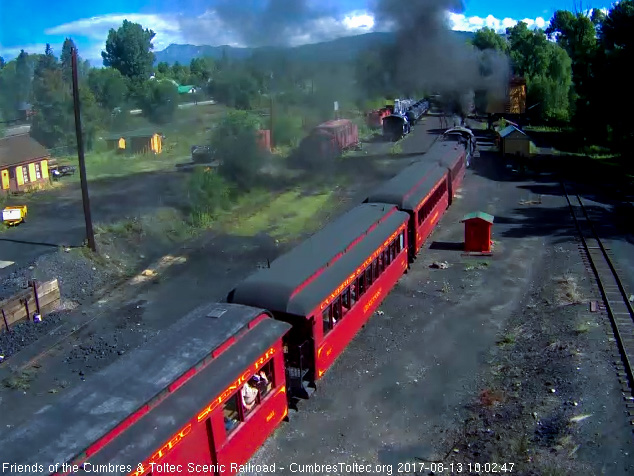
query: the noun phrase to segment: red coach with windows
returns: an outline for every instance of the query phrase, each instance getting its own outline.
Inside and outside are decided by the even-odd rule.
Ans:
[[[271,263],[270,268],[259,270],[235,288],[227,297],[230,302],[266,307],[276,318],[290,323],[294,326],[284,340],[287,349],[286,364],[289,387],[295,396],[307,398],[315,388],[315,383],[327,370],[393,287],[407,268],[407,214],[388,204],[364,204],[353,209],[330,224],[291,251]]]
[[[161,474],[237,474],[236,465],[244,464],[286,416],[288,411],[283,357],[282,338],[291,326],[273,319],[265,310],[230,304],[212,304],[197,309],[139,349],[135,350],[59,399],[58,404],[42,408],[33,420],[0,439],[0,460],[25,465],[42,464],[44,469],[38,473],[50,474],[47,464],[66,463],[86,467],[74,472],[142,476],[152,475],[156,465],[161,465]],[[61,468],[56,474],[72,474]],[[17,469],[7,474],[25,474]]]
[[[365,200],[369,203],[387,203],[395,205],[409,214],[408,237],[410,260],[413,260],[424,242],[431,233],[436,224],[445,212],[448,206],[448,170],[438,166],[437,162],[429,161],[423,156],[424,161],[413,164],[380,187]]]

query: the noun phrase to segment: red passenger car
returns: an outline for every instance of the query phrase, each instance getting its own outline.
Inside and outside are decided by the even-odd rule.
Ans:
[[[451,176],[451,189],[450,199],[453,199],[464,178],[466,169],[475,150],[476,139],[472,132],[465,128],[457,127],[448,130],[444,133],[442,140],[435,143],[425,156],[426,158],[436,160],[441,164],[449,169]]]
[[[238,285],[228,296],[229,302],[260,306],[271,310],[275,318],[291,323],[294,327],[284,339],[287,349],[286,364],[289,387],[295,396],[307,398],[315,387],[315,383],[333,363],[360,328],[369,318],[408,267],[406,230],[409,215],[388,204],[365,204],[351,210],[291,251],[271,263],[269,268],[260,270]]]
[[[213,304],[199,308],[180,320],[145,346],[127,355],[60,398],[57,404],[43,408],[32,421],[0,437],[0,461],[25,465],[42,464],[41,474],[71,474],[61,464],[86,465],[83,471],[101,474],[132,475],[237,474],[239,465],[245,463],[288,413],[282,343],[281,339],[291,326],[274,319],[264,310],[229,304]],[[24,470],[10,470],[8,474],[25,474]],[[60,464],[56,473],[47,466]],[[152,471],[158,463],[163,471]]]
[[[436,162],[428,162],[425,155],[422,161],[409,166],[391,180],[385,183],[365,200],[369,203],[387,203],[395,205],[401,210],[406,211],[409,215],[408,237],[410,260],[414,259],[418,251],[448,207],[448,171]]]

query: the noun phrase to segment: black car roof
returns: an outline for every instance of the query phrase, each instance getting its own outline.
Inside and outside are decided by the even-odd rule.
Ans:
[[[433,190],[434,185],[446,175],[447,169],[441,166],[436,162],[428,161],[426,156],[422,156],[421,160],[411,165],[387,182],[382,185],[367,198],[367,202],[372,203],[389,203],[398,206],[400,209],[410,211],[416,210],[425,197]]]
[[[232,304],[211,303],[195,309],[143,346],[121,357],[117,361],[68,392],[61,394],[58,401],[35,412],[34,419],[10,432],[3,432],[0,438],[0,461],[23,464],[70,462],[94,443],[114,429],[133,413],[162,394],[168,386],[186,372],[207,358],[230,338],[242,333],[249,335],[248,324],[267,311],[260,309]],[[219,384],[214,387],[212,378],[208,386],[208,392],[212,397],[225,389]],[[239,349],[242,345],[240,340],[232,346]],[[278,325],[275,332],[284,330]],[[285,333],[290,325],[284,324]],[[153,414],[153,409],[145,416]]]
[[[289,252],[272,262],[269,268],[260,270],[250,276],[236,287],[229,295],[230,302],[259,306],[275,312],[306,316],[340,284],[347,278],[392,234],[408,219],[408,214],[398,211],[393,205],[373,203],[357,206],[326,226],[320,231]]]

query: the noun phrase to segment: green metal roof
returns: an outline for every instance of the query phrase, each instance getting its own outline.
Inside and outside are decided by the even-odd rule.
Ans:
[[[132,138],[141,137],[150,137],[156,134],[162,135],[159,130],[152,128],[143,128],[138,130],[116,133],[111,133],[105,136],[105,140],[117,140],[123,138],[127,140]]]
[[[190,90],[194,88],[194,86],[192,85],[185,85],[181,86],[178,86],[178,93],[182,94],[185,93],[189,93]]]
[[[525,133],[521,130],[514,126],[510,125],[500,131],[499,133],[502,138],[504,138],[516,131],[527,137]]]
[[[462,222],[473,219],[480,219],[487,222],[492,224],[494,221],[494,217],[491,215],[484,212],[473,212],[464,216],[462,220],[460,221]]]

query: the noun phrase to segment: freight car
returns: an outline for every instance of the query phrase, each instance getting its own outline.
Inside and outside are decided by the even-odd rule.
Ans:
[[[346,119],[339,119],[326,122],[315,127],[309,135],[302,142],[299,148],[301,154],[309,156],[313,158],[326,160],[338,157],[346,150],[356,147],[359,142],[359,135],[357,125],[351,121]]]
[[[133,351],[39,411],[31,421],[0,436],[0,460],[10,465],[5,474],[23,474],[28,464],[32,473],[63,475],[80,472],[134,476],[190,474],[235,474],[288,414],[289,404],[311,396],[318,382],[396,284],[447,207],[454,187],[464,173],[466,150],[462,142],[445,140],[437,142],[421,161],[402,172],[359,205],[286,254],[238,284],[227,296],[227,302],[208,304],[194,310],[141,348]]]

